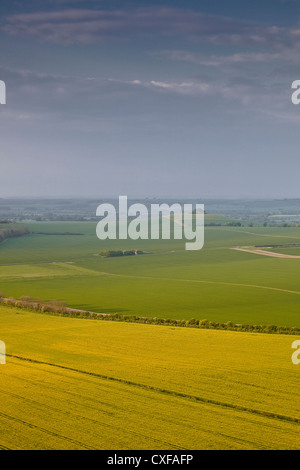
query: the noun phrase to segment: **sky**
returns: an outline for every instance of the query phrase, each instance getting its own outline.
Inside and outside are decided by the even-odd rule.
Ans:
[[[126,196],[137,198],[153,197],[178,198],[251,198],[300,198],[299,176],[300,172],[300,107],[291,103],[292,81],[300,79],[300,0],[164,0],[135,0],[131,1],[103,0],[28,0],[24,1],[0,0],[0,79],[6,82],[7,103],[0,106],[0,197],[58,197],[95,198]]]

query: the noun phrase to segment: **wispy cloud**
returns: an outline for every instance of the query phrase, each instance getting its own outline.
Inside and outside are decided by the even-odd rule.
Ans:
[[[281,60],[291,60],[291,54],[287,55],[283,52],[239,52],[229,55],[205,55],[187,51],[175,50],[168,50],[154,53],[152,54],[154,55],[169,59],[193,63],[195,64],[213,67],[226,66],[245,63],[260,63],[264,64],[268,62],[273,62]],[[296,59],[293,53],[292,57],[295,61]]]
[[[211,81],[208,77],[187,77],[183,79],[163,79],[158,76],[145,79],[135,76],[130,80],[118,78],[91,76],[72,76],[41,73],[23,69],[15,69],[7,67],[0,67],[0,74],[9,84],[10,114],[9,118],[26,121],[49,120],[80,128],[80,123],[84,122],[85,129],[104,129],[109,130],[114,128],[113,122],[117,122],[117,128],[125,117],[128,121],[129,110],[134,106],[137,114],[144,119],[148,115],[155,115],[155,103],[161,104],[161,96],[172,96],[179,99],[194,100],[207,106],[213,107],[223,103],[228,108],[228,112],[232,112],[236,109],[246,108],[248,113],[253,112],[259,115],[264,115],[269,119],[273,116],[277,119],[295,122],[295,114],[297,110],[292,107],[290,101],[290,88],[274,80],[267,83],[257,75],[252,77],[228,73],[215,75]],[[99,119],[99,109],[101,109],[101,115]]]
[[[170,82],[158,81],[152,80],[148,86],[150,86],[154,89],[161,91],[168,91],[179,94],[186,95],[208,95],[213,93],[214,87],[212,84],[197,80],[190,80],[177,82],[175,81]]]
[[[4,19],[1,26],[2,31],[11,34],[29,37],[43,41],[47,41],[62,44],[87,44],[101,42],[120,37],[127,38],[149,34],[172,35],[183,35],[192,38],[202,38],[212,43],[223,44],[270,46],[275,46],[276,44],[291,43],[292,35],[288,29],[272,26],[263,26],[258,23],[251,22],[193,11],[188,9],[143,7],[114,10],[102,10],[70,9],[19,14],[12,15]]]
[[[183,81],[173,80],[166,81],[158,80],[142,80],[138,79],[128,80],[124,80],[109,78],[108,81],[116,84],[118,88],[121,86],[132,88],[133,87],[137,87],[141,89],[147,90],[150,92],[169,93],[187,95],[208,95],[212,93],[214,89],[214,85],[202,80],[196,79],[187,79]]]

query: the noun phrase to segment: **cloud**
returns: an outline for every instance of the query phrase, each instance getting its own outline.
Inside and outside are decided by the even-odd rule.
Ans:
[[[67,45],[74,44],[86,44],[97,43],[118,38],[127,38],[145,35],[182,35],[193,39],[200,38],[216,44],[222,44],[268,46],[274,47],[279,44],[291,43],[292,39],[289,30],[275,26],[264,27],[257,23],[245,21],[183,9],[164,7],[143,7],[114,10],[67,9],[63,10],[16,14],[7,17],[2,21],[1,30],[9,34],[18,35],[44,41]],[[296,35],[296,31],[292,34]]]
[[[185,81],[181,82],[167,82],[157,81],[151,80],[150,84],[146,84],[146,86],[151,87],[158,90],[167,91],[178,94],[185,95],[209,95],[213,93],[214,88],[212,84],[194,80]]]
[[[251,77],[224,75],[215,76],[213,80],[198,78],[188,78],[182,81],[174,80],[140,80],[136,79],[129,81],[125,81],[114,79],[108,79],[118,86],[124,87],[128,90],[138,88],[150,94],[173,95],[174,99],[181,96],[187,99],[191,98],[197,100],[201,103],[201,99],[207,98],[206,105],[213,107],[219,104],[225,104],[228,108],[228,113],[242,112],[243,108],[248,113],[254,113],[259,116],[262,116],[295,122],[295,109],[291,107],[290,92],[289,85],[279,83],[275,80],[270,80],[267,82],[257,76]],[[134,92],[131,98],[135,98]]]
[[[229,55],[205,55],[187,51],[173,50],[169,50],[153,53],[152,55],[169,59],[193,63],[195,64],[213,67],[227,66],[245,63],[260,63],[264,64],[268,62],[272,62],[280,60],[290,60],[290,56],[283,53],[276,52],[272,53],[262,52],[239,52]]]
[[[183,99],[187,106],[198,102],[202,109],[227,109],[227,113],[244,112],[277,119],[294,122],[296,110],[292,107],[290,98],[291,92],[289,83],[283,83],[273,78],[266,81],[265,77],[236,74],[214,74],[213,79],[203,76],[180,79],[171,78],[167,80],[158,76],[145,79],[135,76],[130,80],[92,76],[71,76],[40,73],[22,69],[18,70],[0,66],[0,74],[7,84],[8,95],[10,119],[43,123],[51,122],[60,127],[84,129],[89,133],[97,129],[107,132],[115,128],[123,129],[138,116],[139,122],[144,122],[152,126],[157,112],[157,108],[161,106],[165,95],[169,106],[175,106],[177,98],[184,105]]]

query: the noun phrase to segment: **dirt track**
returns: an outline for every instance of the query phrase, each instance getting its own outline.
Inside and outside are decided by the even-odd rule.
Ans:
[[[299,260],[300,256],[284,254],[267,251],[266,250],[252,249],[245,247],[237,247],[235,248],[231,248],[231,249],[239,251],[248,252],[254,254],[256,254],[266,256],[280,258],[294,258],[292,259],[298,258]]]

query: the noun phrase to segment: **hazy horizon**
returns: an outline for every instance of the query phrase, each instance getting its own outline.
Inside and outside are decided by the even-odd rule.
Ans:
[[[170,195],[141,196],[137,196],[123,195],[128,197],[128,200],[171,200],[175,201],[194,200],[192,201],[199,200],[199,202],[204,200],[211,201],[219,201],[217,202],[225,201],[264,201],[268,202],[275,201],[290,201],[299,200],[300,202],[300,197],[288,198],[284,197],[280,198],[276,197],[267,197],[263,198],[253,197],[220,197],[208,196],[210,197],[202,196],[182,196],[178,197]],[[0,196],[0,200],[19,200],[23,201],[32,200],[39,200],[44,201],[57,200],[88,201],[92,200],[93,201],[109,199],[110,200],[118,200],[120,195],[111,195],[89,196],[60,196],[56,195],[42,196],[24,196],[26,197],[15,195],[17,196]]]

